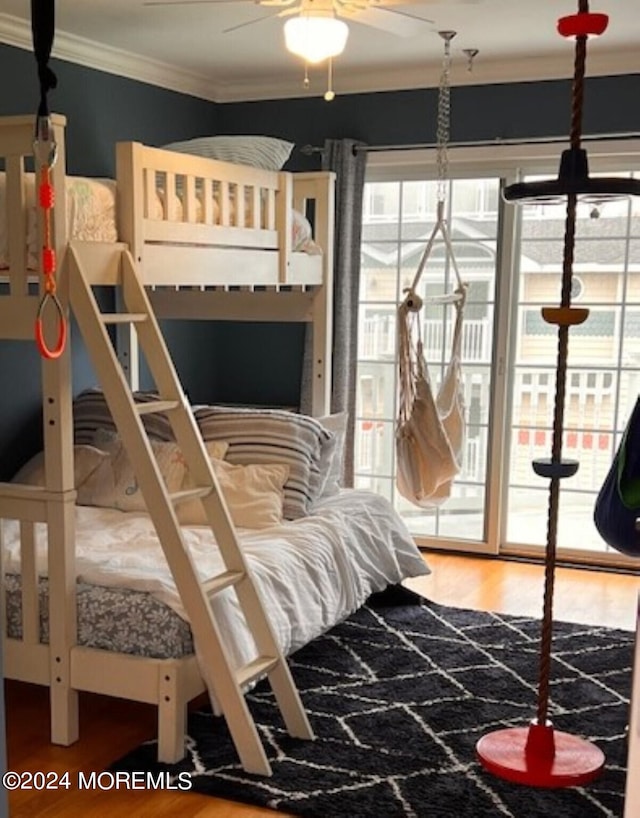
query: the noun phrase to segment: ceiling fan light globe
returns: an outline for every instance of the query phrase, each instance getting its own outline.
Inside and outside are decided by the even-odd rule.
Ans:
[[[286,21],[284,26],[285,44],[287,49],[292,53],[303,58],[308,63],[315,64],[342,53],[346,45],[349,31],[347,24],[333,16],[322,16],[315,14],[301,14]]]

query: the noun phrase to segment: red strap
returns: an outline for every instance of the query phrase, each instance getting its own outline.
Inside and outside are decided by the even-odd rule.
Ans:
[[[46,359],[51,360],[59,358],[62,354],[65,348],[67,332],[67,325],[63,309],[61,304],[55,293],[50,293],[46,292],[40,304],[35,324],[35,337],[37,345],[41,355]],[[42,316],[45,306],[50,299],[56,308],[58,316],[58,336],[55,348],[51,349],[48,347],[44,336],[44,332]]]
[[[55,201],[55,192],[50,180],[50,165],[44,164],[41,169],[41,180],[39,190],[39,204],[43,212],[42,272],[44,277],[43,287],[44,291],[38,310],[35,326],[35,339],[41,356],[50,360],[60,357],[65,347],[67,332],[66,318],[61,304],[56,294],[56,253],[51,244],[51,215]],[[51,299],[57,311],[58,327],[58,339],[54,349],[49,348],[45,340],[42,315],[47,303]],[[55,161],[54,153],[50,161]]]

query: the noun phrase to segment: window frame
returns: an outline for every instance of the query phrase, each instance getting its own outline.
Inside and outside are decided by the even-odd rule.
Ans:
[[[498,255],[496,261],[495,323],[493,328],[494,364],[489,410],[488,447],[488,467],[486,487],[484,536],[481,542],[440,537],[437,546],[461,552],[541,557],[540,548],[508,543],[506,539],[507,522],[506,518],[510,440],[508,422],[512,412],[512,398],[518,314],[518,280],[517,270],[521,233],[517,207],[504,203],[501,196],[498,215]],[[494,177],[501,179],[501,188],[520,180],[526,175],[557,176],[560,154],[566,143],[560,140],[546,140],[541,142],[458,145],[448,148],[449,179]],[[431,181],[437,179],[437,151],[435,147],[369,151],[365,182]],[[621,168],[636,168],[640,162],[640,139],[584,139],[589,156],[591,173],[619,172]],[[563,550],[559,545],[558,557],[574,561],[637,568],[636,562],[617,553],[595,554],[591,551]],[[417,544],[433,548],[433,538],[416,537]],[[608,305],[597,305],[602,310]]]

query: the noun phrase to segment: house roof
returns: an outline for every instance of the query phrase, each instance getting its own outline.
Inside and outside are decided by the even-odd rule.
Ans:
[[[619,267],[627,255],[630,266],[640,269],[640,214],[634,214],[631,218],[624,216],[592,218],[579,218],[576,227],[575,265],[596,265],[600,267]],[[403,263],[407,264],[414,260],[417,265],[434,227],[434,221],[404,222],[399,229],[396,223],[369,223],[364,226],[362,251],[365,264],[381,267],[395,267],[399,233],[401,238],[400,250]],[[565,217],[523,218],[521,232],[523,256],[523,266],[530,270],[537,268],[556,271],[562,263],[565,227]],[[458,266],[478,264],[478,260],[492,258],[497,225],[496,220],[477,220],[454,218],[450,227],[450,233]],[[443,256],[444,246],[439,235],[432,250],[432,259]],[[636,237],[627,243],[626,235]]]

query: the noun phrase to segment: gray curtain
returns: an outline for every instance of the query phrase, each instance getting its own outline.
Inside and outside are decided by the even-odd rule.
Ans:
[[[357,345],[358,305],[360,277],[363,190],[367,155],[364,143],[349,139],[332,139],[325,141],[322,156],[322,169],[334,171],[336,175],[336,216],[334,249],[333,377],[331,407],[332,413],[346,411],[349,417],[344,457],[343,486],[353,486]],[[307,388],[309,367],[305,364],[305,375],[303,379],[303,396],[309,395]],[[303,412],[306,405],[303,397]]]

